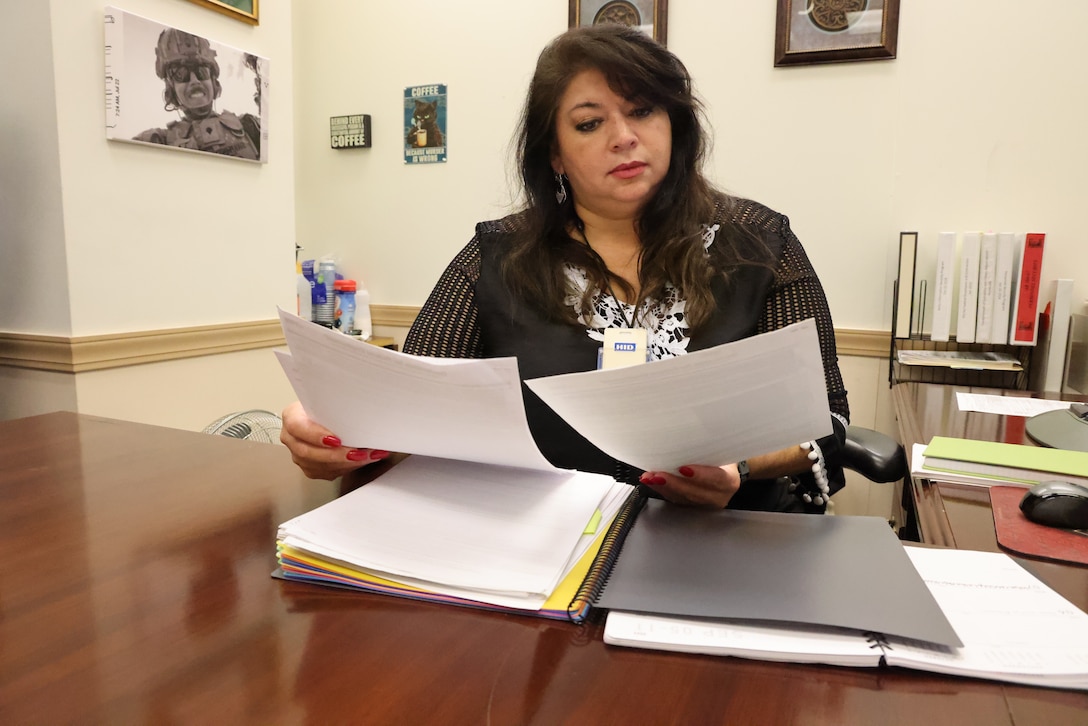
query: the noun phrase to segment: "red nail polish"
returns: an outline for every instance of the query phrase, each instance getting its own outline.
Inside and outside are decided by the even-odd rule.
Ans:
[[[680,474],[686,477],[692,477],[694,474],[694,470],[689,466],[681,466],[678,470]]]
[[[332,447],[340,447],[342,444],[341,440],[337,437],[332,435],[327,435],[322,439],[322,443],[327,446]]]
[[[370,458],[375,461],[384,459],[390,456],[390,452],[383,450],[372,450],[370,453]]]
[[[640,477],[640,481],[645,484],[655,486],[660,486],[666,483],[664,478],[660,476],[649,476],[647,477],[644,473],[643,477]]]
[[[367,451],[358,449],[352,449],[347,452],[346,457],[349,460],[355,462],[364,461],[369,458],[369,454]]]

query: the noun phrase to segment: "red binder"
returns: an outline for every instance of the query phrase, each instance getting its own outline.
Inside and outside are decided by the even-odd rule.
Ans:
[[[1015,345],[1035,345],[1038,338],[1037,320],[1041,278],[1042,263],[1045,237],[1045,233],[1028,233],[1025,239],[1021,260],[1018,287],[1015,293],[1015,305],[1012,318],[1013,326],[1009,343]],[[1003,341],[993,341],[998,344]]]

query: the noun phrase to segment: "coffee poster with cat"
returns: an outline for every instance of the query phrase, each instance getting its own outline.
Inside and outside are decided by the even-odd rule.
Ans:
[[[410,164],[437,163],[445,162],[447,155],[447,90],[444,84],[407,87],[405,91],[404,99],[405,137],[405,163]]]

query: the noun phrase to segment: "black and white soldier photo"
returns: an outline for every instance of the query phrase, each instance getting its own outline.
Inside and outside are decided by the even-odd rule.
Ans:
[[[119,141],[129,141],[256,161],[267,161],[267,110],[261,102],[268,90],[268,60],[192,33],[111,8],[106,15],[106,64],[107,138]]]

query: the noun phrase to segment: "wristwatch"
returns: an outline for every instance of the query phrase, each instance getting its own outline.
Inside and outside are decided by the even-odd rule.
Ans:
[[[737,467],[740,478],[740,483],[742,484],[749,480],[750,476],[750,469],[747,460],[742,460],[737,463]]]

